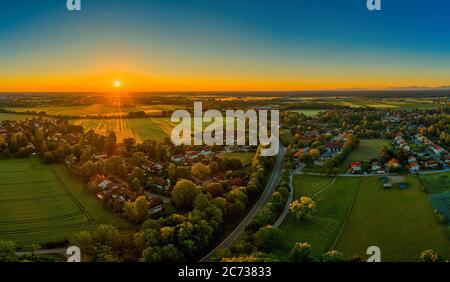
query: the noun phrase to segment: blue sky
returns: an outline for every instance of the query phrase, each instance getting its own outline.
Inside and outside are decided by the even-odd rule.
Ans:
[[[88,69],[99,75],[113,72],[135,77],[136,84],[145,77],[155,80],[159,77],[168,83],[178,80],[209,81],[209,87],[217,82],[217,91],[235,84],[237,91],[241,85],[252,85],[260,89],[320,88],[361,87],[382,87],[416,85],[439,86],[449,82],[450,54],[450,0],[382,0],[382,12],[367,11],[365,0],[334,1],[330,0],[293,1],[251,0],[131,0],[127,1],[109,0],[82,0],[82,12],[70,12],[65,9],[66,0],[1,0],[0,5],[0,65],[8,64],[12,68],[0,69],[0,78],[8,85],[25,77],[32,80],[42,76],[49,78],[57,74],[80,79],[92,75]],[[273,79],[273,85],[268,85],[267,79]],[[181,84],[191,89],[196,85]],[[237,69],[241,72],[240,78],[235,75]],[[158,91],[165,88],[162,82]]]

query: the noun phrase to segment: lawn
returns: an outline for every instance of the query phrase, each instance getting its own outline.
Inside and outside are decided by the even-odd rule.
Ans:
[[[303,175],[299,176],[297,175],[294,179],[294,188],[295,186],[294,194],[294,198],[296,199],[302,196],[306,196],[311,197],[316,193],[331,183],[334,177],[313,176],[307,175]]]
[[[379,157],[379,153],[383,146],[388,146],[389,142],[384,139],[361,139],[359,144],[350,154],[345,160],[340,167],[340,170],[343,172],[347,170],[353,161],[369,161],[372,159]]]
[[[0,160],[0,212],[1,216],[0,223],[0,239],[15,240],[20,247],[32,243],[37,243],[41,244],[64,241],[71,234],[78,231],[91,229],[102,223],[109,223],[121,226],[125,226],[124,222],[116,217],[113,213],[107,211],[95,197],[85,192],[83,185],[71,177],[65,167],[59,165],[49,166],[40,165],[37,159]]]
[[[432,209],[425,195],[420,189],[420,182],[413,176],[409,176],[405,178],[411,188],[403,190],[396,189],[390,190],[383,190],[377,177],[362,177],[359,191],[348,221],[334,249],[341,251],[348,258],[355,256],[366,258],[365,252],[369,246],[378,246],[381,250],[382,261],[418,261],[423,250],[434,249],[445,257],[450,258],[450,240],[446,238],[443,226],[437,222]]]
[[[0,121],[10,120],[12,121],[16,121],[28,119],[35,117],[31,115],[19,114],[1,113],[0,114]]]
[[[286,219],[280,227],[281,237],[276,248],[271,252],[283,261],[287,261],[289,252],[296,242],[309,242],[312,246],[312,255],[316,257],[329,250],[341,228],[356,196],[359,186],[360,178],[338,177],[335,183],[316,197],[317,209],[312,222],[305,224],[299,223],[293,214],[289,214]],[[329,184],[332,179],[328,177],[312,176],[306,176],[302,175],[295,179],[295,192],[296,198],[300,195],[310,195],[315,193]]]

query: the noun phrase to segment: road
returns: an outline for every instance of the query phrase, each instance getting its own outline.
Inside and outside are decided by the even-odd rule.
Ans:
[[[285,207],[282,213],[273,225],[273,227],[277,228],[281,225],[288,214],[289,212],[290,206],[294,198],[294,192],[293,177],[298,174],[302,172],[304,165],[297,168],[290,173],[289,178],[289,193],[287,201],[285,205]]]
[[[280,179],[284,161],[285,148],[280,145],[280,147],[273,170],[270,179],[266,185],[265,189],[260,197],[253,207],[246,216],[234,230],[229,234],[227,238],[223,241],[214,249],[199,261],[201,262],[207,262],[213,253],[220,249],[229,247],[233,245],[237,240],[245,229],[245,228],[253,219],[258,212],[268,201],[272,195],[274,190],[277,186]]]

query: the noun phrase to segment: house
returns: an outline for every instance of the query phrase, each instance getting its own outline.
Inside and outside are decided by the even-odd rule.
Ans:
[[[362,162],[358,161],[354,162],[352,162],[349,170],[352,173],[358,173],[362,171]]]
[[[408,164],[410,173],[416,173],[420,171],[420,167],[417,162],[413,162]]]
[[[294,158],[299,158],[310,151],[310,147],[307,147],[303,148],[295,152],[293,155]]]
[[[408,161],[408,163],[411,163],[409,164],[417,162],[417,160],[415,156],[409,156]]]
[[[372,172],[375,172],[381,169],[381,164],[377,161],[373,161],[372,164]]]
[[[167,188],[168,188],[169,184],[170,183],[166,180],[160,177],[154,177],[152,181],[152,187],[162,191],[163,190]]]
[[[443,147],[437,145],[433,145],[431,148],[433,152],[437,155],[439,155],[444,152],[446,151],[442,148]]]
[[[337,153],[342,151],[342,143],[338,141],[333,141],[326,144],[327,151],[335,153]]]
[[[439,163],[437,161],[433,160],[429,160],[425,162],[425,164],[426,168],[433,169],[438,167],[439,165]]]
[[[149,200],[149,208],[148,213],[151,215],[155,214],[162,211],[163,209],[163,200],[159,197],[151,197]]]
[[[183,155],[175,155],[171,157],[171,159],[173,162],[180,163],[185,161],[185,159]]]

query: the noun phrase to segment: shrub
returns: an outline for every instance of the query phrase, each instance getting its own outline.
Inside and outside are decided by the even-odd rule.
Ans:
[[[294,245],[294,246],[290,252],[289,255],[290,260],[294,262],[306,262],[311,261],[310,258],[310,252],[311,246],[309,243],[305,242],[299,242]]]
[[[322,255],[321,260],[323,262],[340,262],[344,261],[344,257],[343,254],[338,251],[334,250],[331,250],[326,253]]]
[[[296,217],[298,221],[304,222],[312,220],[312,214],[314,213],[316,206],[315,202],[310,198],[308,197],[301,197],[301,198],[291,203],[290,207],[290,211],[295,214]]]
[[[423,262],[438,262],[443,261],[442,257],[439,256],[435,251],[431,249],[432,250],[427,250],[422,252],[420,259]]]

